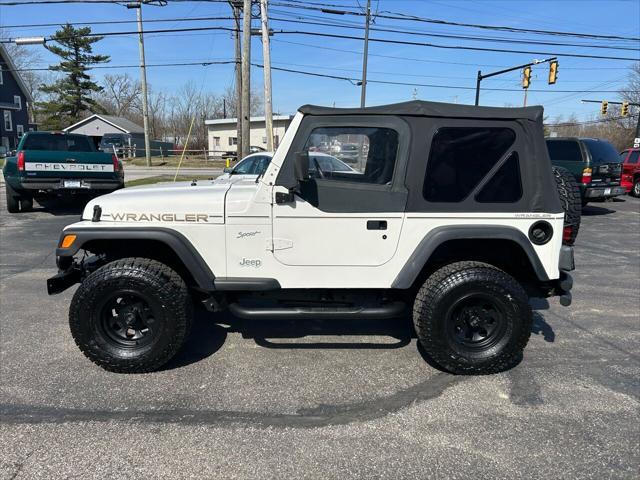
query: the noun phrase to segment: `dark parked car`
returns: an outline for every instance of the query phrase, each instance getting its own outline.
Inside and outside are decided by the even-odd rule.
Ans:
[[[602,200],[625,194],[625,190],[621,185],[621,166],[619,154],[609,142],[600,139],[567,137],[546,139],[548,151],[552,164],[566,169],[573,174],[580,186],[581,197],[583,206],[593,200]]]

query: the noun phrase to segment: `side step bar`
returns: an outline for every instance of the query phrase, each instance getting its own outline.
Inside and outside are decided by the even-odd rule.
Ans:
[[[399,317],[408,312],[406,304],[402,302],[393,302],[387,304],[371,307],[363,307],[359,306],[347,307],[257,307],[242,305],[238,303],[233,303],[229,305],[229,309],[233,315],[245,319],[307,319],[338,318],[347,319],[351,318],[358,319],[385,319]]]

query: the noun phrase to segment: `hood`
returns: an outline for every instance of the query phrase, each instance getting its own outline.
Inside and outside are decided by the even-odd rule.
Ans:
[[[224,223],[224,213],[225,195],[233,183],[227,182],[199,181],[194,185],[190,182],[171,183],[121,189],[110,194],[98,197],[87,204],[82,215],[83,220],[91,220],[96,205],[102,209],[101,222],[114,222],[157,223],[161,224],[172,223]]]

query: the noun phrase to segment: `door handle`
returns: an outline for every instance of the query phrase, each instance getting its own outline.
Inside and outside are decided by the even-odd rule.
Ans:
[[[387,221],[383,220],[368,220],[367,223],[367,229],[370,230],[386,230],[387,228]]]

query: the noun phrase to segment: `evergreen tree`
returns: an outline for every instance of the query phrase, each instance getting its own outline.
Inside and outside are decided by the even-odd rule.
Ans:
[[[85,112],[104,113],[104,109],[92,98],[94,94],[102,91],[102,87],[91,80],[91,76],[87,73],[92,65],[108,62],[110,58],[108,55],[96,55],[92,53],[92,45],[104,37],[91,36],[91,27],[75,28],[67,23],[50,39],[57,44],[47,45],[47,49],[61,58],[60,63],[50,67],[51,70],[63,73],[64,76],[51,85],[42,85],[41,90],[50,96],[49,100],[40,104],[42,116],[45,118],[42,127],[46,129],[61,129],[79,120]]]

